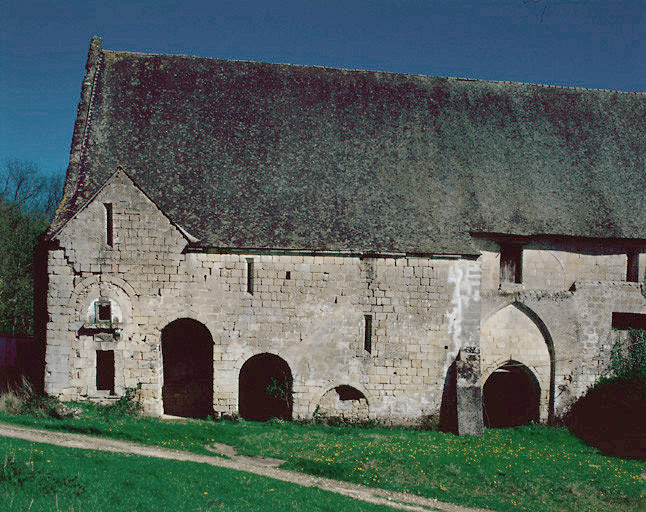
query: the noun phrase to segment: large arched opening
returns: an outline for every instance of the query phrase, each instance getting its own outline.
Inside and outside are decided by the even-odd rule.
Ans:
[[[483,416],[485,427],[490,428],[504,428],[517,426],[539,421],[539,409],[541,393],[539,383],[532,371],[523,364],[514,361],[510,361],[492,372],[485,383],[483,390]]]
[[[162,391],[164,414],[186,417],[205,418],[213,413],[213,341],[209,330],[201,323],[188,317],[173,321],[162,330],[162,352],[164,381]]]
[[[292,391],[293,378],[288,364],[281,358],[273,354],[263,353],[252,357],[244,363],[240,371],[239,382],[239,415],[246,420],[265,421],[274,418],[291,419],[293,406]]]
[[[487,319],[482,325],[480,331],[481,366],[482,386],[493,372],[505,374],[499,369],[509,361],[517,361],[526,367],[537,381],[541,392],[539,400],[539,420],[549,422],[553,419],[554,403],[554,381],[555,377],[554,346],[551,336],[545,324],[534,311],[520,303],[513,303],[501,309]]]

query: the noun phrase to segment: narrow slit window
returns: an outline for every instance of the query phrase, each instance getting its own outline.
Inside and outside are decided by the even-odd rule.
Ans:
[[[104,203],[106,220],[106,244],[111,247],[113,246],[113,207],[112,203]]]
[[[500,283],[522,283],[522,246],[515,244],[501,244],[500,261]]]
[[[626,281],[631,282],[639,282],[639,252],[636,250],[631,250],[627,252],[627,266]]]
[[[97,364],[96,371],[96,387],[98,391],[109,391],[112,395],[114,392],[115,369],[114,360],[114,350],[96,350],[96,357]]]
[[[371,354],[372,351],[372,315],[364,315],[364,350]]]
[[[253,295],[254,291],[254,262],[253,258],[247,258],[247,292]]]
[[[286,271],[285,279],[288,280],[292,279],[291,278],[291,271]]]

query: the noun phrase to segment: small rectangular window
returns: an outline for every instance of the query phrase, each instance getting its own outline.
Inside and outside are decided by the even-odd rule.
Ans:
[[[636,250],[629,250],[627,253],[627,266],[626,281],[631,282],[639,282],[639,252]]]
[[[106,220],[106,244],[111,247],[113,246],[113,209],[111,203],[104,203]]]
[[[364,350],[371,354],[372,351],[372,315],[364,315]]]
[[[247,292],[253,295],[254,291],[254,262],[253,258],[247,258]]]
[[[114,393],[114,380],[115,375],[114,354],[114,350],[96,350],[96,357],[97,364],[96,369],[96,386],[97,390],[110,391],[111,394]]]
[[[98,304],[98,320],[101,322],[110,322],[111,320],[111,308],[110,303],[106,303],[108,304]]]
[[[501,250],[500,255],[500,283],[522,283],[522,246],[517,244],[508,244],[504,243],[500,245]]]
[[[111,304],[110,300],[104,297],[100,297],[95,303],[95,322],[111,322],[112,318],[111,309]]]

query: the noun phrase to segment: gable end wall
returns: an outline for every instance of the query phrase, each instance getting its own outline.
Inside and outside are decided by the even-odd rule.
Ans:
[[[214,340],[214,411],[233,414],[238,410],[238,376],[243,363],[255,354],[269,352],[287,360],[294,377],[294,418],[311,418],[324,395],[338,385],[351,385],[366,395],[370,418],[393,423],[412,423],[439,413],[446,372],[462,347],[477,346],[480,313],[478,295],[480,273],[477,261],[452,258],[365,258],[338,256],[185,253],[187,242],[177,228],[123,175],[118,175],[56,235],[59,248],[49,252],[50,287],[48,301],[50,316],[47,333],[46,391],[66,399],[105,399],[105,393],[96,390],[96,350],[115,350],[115,395],[140,384],[145,408],[149,413],[162,414],[162,380],[161,329],[177,318],[191,318],[205,324]],[[101,294],[117,301],[125,317],[118,339],[108,341],[86,328],[91,305]],[[112,248],[105,245],[105,203],[113,204],[114,236]],[[373,315],[372,352],[364,351],[364,315]],[[247,293],[247,258],[254,259],[254,294]]]

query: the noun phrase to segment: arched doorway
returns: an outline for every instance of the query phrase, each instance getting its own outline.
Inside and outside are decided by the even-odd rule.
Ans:
[[[504,307],[489,317],[482,325],[480,331],[481,371],[483,385],[491,373],[499,368],[503,362],[511,360],[521,362],[527,368],[532,368],[532,374],[538,381],[541,392],[539,407],[539,420],[549,422],[553,419],[555,366],[554,361],[554,346],[552,338],[545,324],[537,314],[525,305],[517,302]]]
[[[162,330],[162,352],[164,384],[162,390],[163,405],[165,414],[185,417],[204,418],[213,413],[213,341],[209,330],[200,322],[187,318],[183,318],[173,321]]]
[[[538,381],[530,369],[520,363],[514,361],[510,361],[494,371],[486,381],[483,390],[483,417],[486,428],[504,428],[528,424],[533,421],[538,423],[539,419],[540,387]]]
[[[292,419],[292,388],[293,378],[288,364],[281,358],[272,354],[264,353],[252,357],[244,363],[240,371],[239,382],[239,410],[240,416],[247,420],[264,421],[273,418]]]

